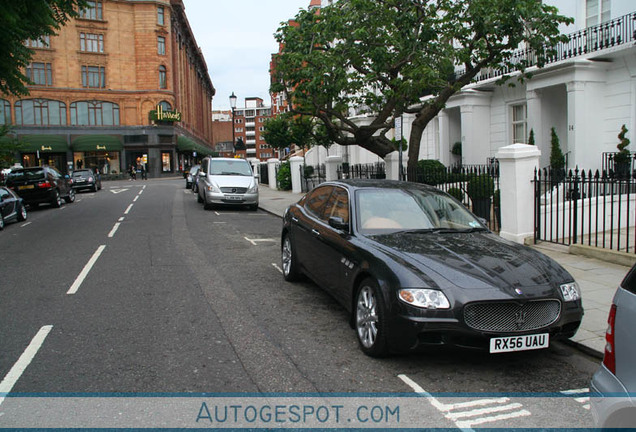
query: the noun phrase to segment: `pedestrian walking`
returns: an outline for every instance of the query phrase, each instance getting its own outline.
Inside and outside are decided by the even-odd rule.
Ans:
[[[147,180],[147,172],[144,165],[142,163],[141,168],[141,172],[142,178],[143,180]]]
[[[134,164],[131,164],[130,167],[129,171],[130,173],[130,181],[132,181],[136,180],[136,168]]]

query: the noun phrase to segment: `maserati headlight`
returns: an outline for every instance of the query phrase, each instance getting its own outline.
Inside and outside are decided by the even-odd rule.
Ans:
[[[450,304],[446,296],[440,290],[426,289],[401,289],[399,292],[399,296],[400,300],[410,305],[428,309],[450,309]]]
[[[560,289],[564,299],[566,302],[579,300],[580,296],[580,290],[576,282],[573,282],[560,285]]]

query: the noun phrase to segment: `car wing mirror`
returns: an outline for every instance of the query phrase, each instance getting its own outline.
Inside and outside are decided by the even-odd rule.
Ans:
[[[343,231],[348,232],[349,230],[349,224],[341,217],[333,216],[329,218],[328,223],[332,228]]]

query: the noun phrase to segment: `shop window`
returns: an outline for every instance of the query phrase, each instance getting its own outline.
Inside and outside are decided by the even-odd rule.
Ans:
[[[40,99],[28,99],[15,102],[16,125],[30,125],[55,126],[66,125],[66,105],[62,102],[52,100]]]
[[[84,9],[80,10],[80,18],[88,19],[93,20],[103,20],[103,2],[101,1],[88,0]]]
[[[105,68],[100,66],[81,66],[82,82],[82,86],[90,88],[105,88]]]
[[[110,102],[98,101],[82,101],[80,102],[75,102],[70,105],[70,109],[71,125],[108,126],[119,125],[119,105]]]
[[[52,67],[50,63],[34,62],[27,66],[26,71],[26,75],[33,84],[38,85],[48,86],[52,86]]]
[[[80,50],[85,52],[89,52],[104,53],[104,36],[100,34],[86,33],[81,32],[80,35]]]
[[[172,160],[171,153],[167,152],[162,152],[161,154],[162,166],[162,172],[171,172],[172,170]]]
[[[11,106],[8,100],[0,99],[0,124],[11,124]]]

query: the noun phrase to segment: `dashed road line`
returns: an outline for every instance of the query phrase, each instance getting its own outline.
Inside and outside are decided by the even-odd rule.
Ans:
[[[25,227],[31,224],[33,222],[27,222],[23,224],[19,227]]]
[[[74,282],[67,292],[67,295],[71,295],[76,293],[88,274],[99,257],[107,245],[100,245],[96,251],[87,263]]]
[[[120,225],[120,224],[118,221],[113,227],[111,231],[109,232],[108,236],[109,238],[113,238]]]
[[[124,214],[127,215],[129,213],[133,206],[133,204],[130,204],[126,210],[125,210]]]
[[[584,409],[589,410],[591,409],[590,402],[590,388],[581,388],[579,389],[565,390],[560,392],[561,394],[573,397],[574,400],[580,404]]]
[[[32,361],[35,356],[53,327],[52,325],[46,325],[39,330],[18,360],[3,379],[0,384],[0,406],[6,397],[1,395],[7,395]]]
[[[272,263],[272,266],[282,274],[284,274],[282,269],[275,263]]]
[[[262,239],[252,239],[245,237],[244,237],[248,242],[253,243],[251,244],[255,246],[260,242],[275,242],[278,240],[274,239],[266,239],[268,238]]]

